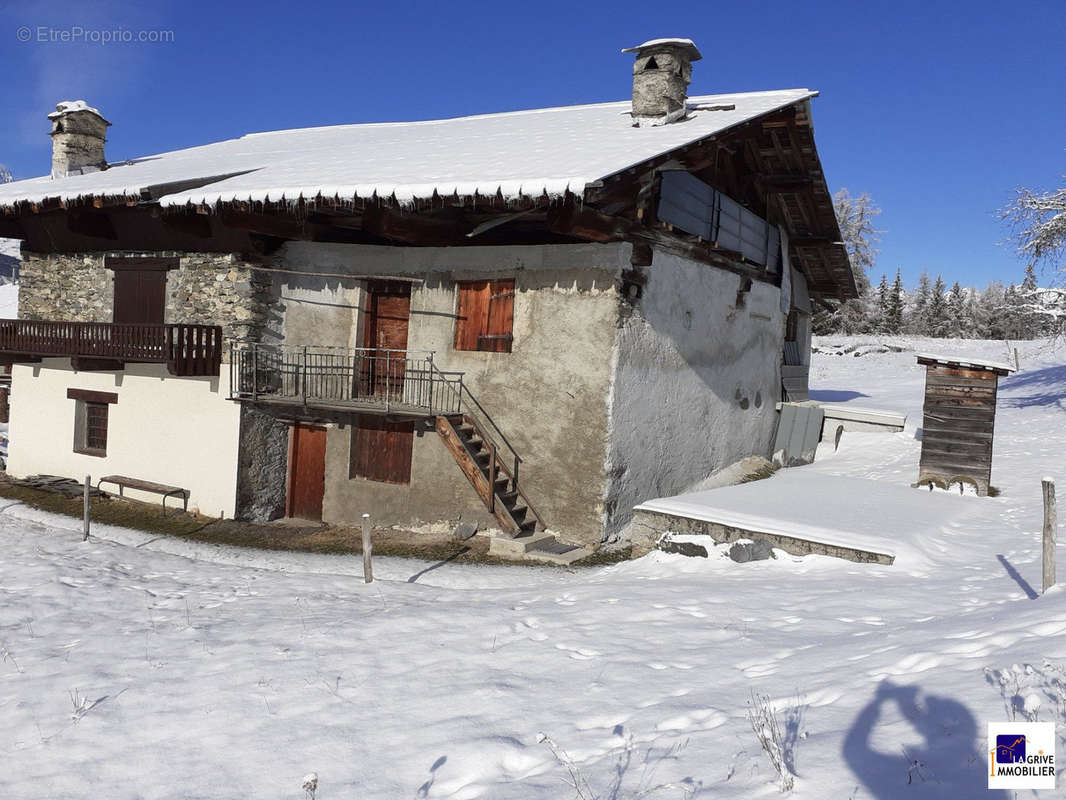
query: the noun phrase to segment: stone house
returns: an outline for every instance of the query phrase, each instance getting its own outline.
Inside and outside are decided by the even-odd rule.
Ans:
[[[378,523],[412,526],[462,520],[499,528],[522,545],[561,549],[543,533],[591,547],[620,532],[641,500],[674,493],[739,458],[770,451],[778,401],[805,395],[811,298],[854,298],[856,290],[814,143],[809,89],[688,97],[687,84],[699,50],[688,40],[656,40],[636,47],[631,101],[411,123],[353,125],[264,133],[143,159],[107,164],[104,117],[81,101],[60,104],[52,115],[53,174],[0,186],[0,235],[23,239],[19,320],[0,321],[0,359],[14,365],[9,471],[16,475],[126,475],[188,489],[190,506],[208,514],[263,520],[286,515],[343,523],[370,512]]]

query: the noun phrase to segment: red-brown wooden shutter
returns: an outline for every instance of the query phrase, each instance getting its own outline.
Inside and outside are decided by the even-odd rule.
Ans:
[[[512,346],[513,314],[515,292],[513,279],[492,281],[489,287],[490,292],[485,330],[477,349],[495,352],[511,352]]]
[[[514,299],[514,279],[489,281],[470,281],[458,283],[458,301],[455,346],[456,350],[476,350],[498,352],[511,352]]]
[[[383,418],[369,415],[357,415],[353,422],[351,443],[349,477],[396,484],[410,484],[414,431],[414,422],[387,422]]]

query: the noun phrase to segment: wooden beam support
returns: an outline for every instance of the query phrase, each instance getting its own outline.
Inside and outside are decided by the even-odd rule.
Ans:
[[[619,241],[624,240],[633,224],[621,217],[603,214],[590,207],[579,207],[571,202],[563,205],[549,207],[547,215],[547,228],[553,232],[599,242]]]

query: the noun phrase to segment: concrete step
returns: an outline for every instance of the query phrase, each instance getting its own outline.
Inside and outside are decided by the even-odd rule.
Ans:
[[[505,558],[521,558],[534,546],[538,543],[546,540],[555,541],[555,535],[541,532],[517,537],[512,537],[505,535],[493,536],[490,541],[489,550],[489,555],[495,555]]]
[[[555,540],[551,542],[541,541],[524,554],[523,560],[539,561],[565,565],[569,565],[586,557],[592,553],[588,548],[564,543]]]

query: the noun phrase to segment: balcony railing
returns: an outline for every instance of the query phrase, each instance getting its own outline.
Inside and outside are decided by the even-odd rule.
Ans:
[[[288,346],[253,343],[234,343],[231,347],[230,371],[231,400],[304,406],[311,408],[422,416],[460,413],[462,400],[462,373],[440,371],[433,363],[433,352],[360,348],[351,349],[316,346]]]
[[[120,368],[123,363],[165,363],[172,374],[182,376],[217,376],[220,370],[222,347],[222,329],[218,326],[175,324],[137,324],[22,320],[2,319],[0,323],[0,357],[10,362],[39,360],[44,357],[68,357],[76,360],[85,368]]]

